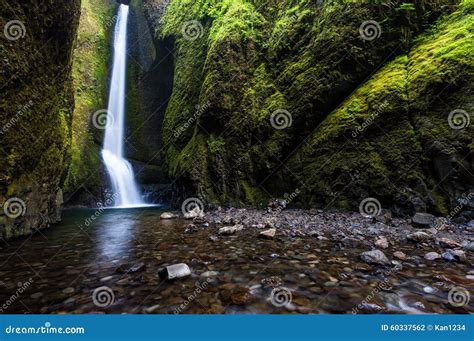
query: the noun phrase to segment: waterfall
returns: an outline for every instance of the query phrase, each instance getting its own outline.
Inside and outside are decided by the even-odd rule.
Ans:
[[[112,184],[115,195],[115,206],[120,207],[126,207],[143,206],[144,204],[141,199],[139,190],[134,177],[134,173],[130,163],[123,156],[123,148],[125,116],[125,95],[127,39],[127,24],[129,7],[122,4],[119,7],[114,36],[114,48],[112,78],[111,78],[107,116],[107,122],[102,153],[103,159]]]

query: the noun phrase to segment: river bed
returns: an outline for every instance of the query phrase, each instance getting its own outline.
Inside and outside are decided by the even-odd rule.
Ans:
[[[188,226],[190,222],[182,219],[160,220],[162,210],[159,206],[137,209],[109,209],[102,211],[83,209],[66,210],[61,223],[46,230],[38,231],[31,236],[14,240],[2,245],[0,251],[0,299],[2,311],[6,313],[193,313],[201,314],[266,313],[472,313],[474,309],[470,294],[459,304],[449,299],[449,293],[455,288],[462,288],[469,293],[474,291],[472,252],[466,252],[468,258],[464,262],[426,261],[423,257],[425,249],[408,244],[391,245],[383,251],[392,261],[394,251],[404,252],[408,257],[403,261],[394,261],[388,266],[371,265],[361,261],[360,255],[367,247],[343,247],[339,241],[277,232],[277,236],[272,239],[259,238],[260,229],[247,228],[233,235],[217,235],[219,226],[199,227],[190,233]],[[165,266],[185,262],[192,270],[192,276],[172,281],[159,279],[158,271]]]

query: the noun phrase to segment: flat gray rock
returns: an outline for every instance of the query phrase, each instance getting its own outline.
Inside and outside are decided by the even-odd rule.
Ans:
[[[432,237],[427,233],[419,231],[418,231],[411,234],[407,235],[407,239],[413,242],[420,243],[425,242],[431,239]]]
[[[412,223],[414,227],[421,228],[430,228],[430,227],[435,225],[436,219],[437,218],[433,215],[428,213],[416,213],[412,218]]]
[[[365,262],[371,264],[386,265],[390,265],[391,263],[390,262],[383,252],[379,250],[374,250],[370,251],[364,252],[361,255],[361,259]]]
[[[180,264],[176,264],[168,266],[163,269],[159,272],[159,277],[163,279],[169,280],[183,278],[191,275],[191,271],[188,265],[184,263],[178,263]]]

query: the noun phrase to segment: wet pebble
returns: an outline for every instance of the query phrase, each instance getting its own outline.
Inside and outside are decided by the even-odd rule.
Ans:
[[[198,229],[196,225],[192,224],[188,224],[186,227],[184,232],[188,234],[191,233],[199,232],[198,231]]]
[[[210,241],[217,242],[219,241],[219,238],[216,236],[210,236],[209,239]]]
[[[214,277],[218,276],[219,273],[216,271],[207,271],[203,273],[202,272],[201,277]]]
[[[275,236],[276,232],[276,228],[272,228],[267,230],[266,230],[259,233],[259,237],[265,239],[273,239]]]
[[[243,229],[243,225],[236,225],[232,226],[227,226],[223,227],[218,230],[218,234],[223,235],[230,235],[240,231]]]
[[[453,240],[446,238],[440,238],[438,241],[439,245],[444,248],[461,248],[462,246],[461,244]]]
[[[407,239],[410,241],[418,243],[422,243],[427,241],[431,239],[432,237],[428,233],[420,231],[418,231],[407,235]]]
[[[68,294],[73,294],[75,291],[76,290],[72,287],[67,287],[69,288],[65,288],[62,292],[65,294],[70,295]]]
[[[160,305],[158,304],[156,305],[155,305],[148,307],[144,309],[145,313],[149,314],[153,313],[159,309],[160,307]]]
[[[462,245],[463,245],[464,249],[468,251],[474,252],[474,242],[470,241],[464,241]]]
[[[127,278],[122,278],[124,279],[119,279],[121,280],[117,281],[117,285],[124,286],[128,285],[129,283],[129,279]]]
[[[421,213],[417,212],[412,218],[412,223],[415,227],[420,228],[429,228],[433,225],[435,224],[436,218],[434,215],[426,213]]]
[[[173,219],[177,219],[178,217],[179,216],[175,214],[170,212],[165,212],[160,215],[160,219],[165,220]]]
[[[426,293],[431,294],[437,291],[435,288],[427,286],[428,287],[424,287],[423,290]]]
[[[439,259],[441,259],[441,255],[439,253],[435,252],[429,252],[425,254],[424,258],[427,260],[431,261]]]
[[[105,282],[110,280],[114,277],[112,276],[107,276],[100,279],[101,282]]]
[[[71,307],[75,305],[76,303],[76,299],[72,297],[67,299],[63,302],[63,303],[65,307]]]
[[[38,293],[35,293],[29,296],[33,299],[38,299],[44,296],[45,295],[41,292],[36,292]]]
[[[398,259],[401,260],[406,260],[407,258],[406,254],[405,253],[400,251],[397,251],[393,253],[393,256]]]
[[[371,251],[363,252],[360,256],[362,260],[369,264],[386,265],[390,265],[390,262],[383,252],[379,250],[373,250]]]
[[[387,238],[383,236],[380,236],[375,242],[375,246],[385,249],[386,248],[389,246]]]

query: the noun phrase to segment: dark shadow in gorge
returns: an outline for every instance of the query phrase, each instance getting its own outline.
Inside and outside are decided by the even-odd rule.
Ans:
[[[161,151],[163,147],[162,130],[165,112],[173,89],[174,69],[174,40],[170,39],[162,40],[155,39],[142,12],[141,4],[132,4],[129,20],[129,31],[128,47],[129,51],[127,85],[127,117],[125,150],[127,156],[134,167],[138,183],[142,185],[145,194],[152,202],[163,202],[170,193],[167,185],[170,181],[164,168]]]

